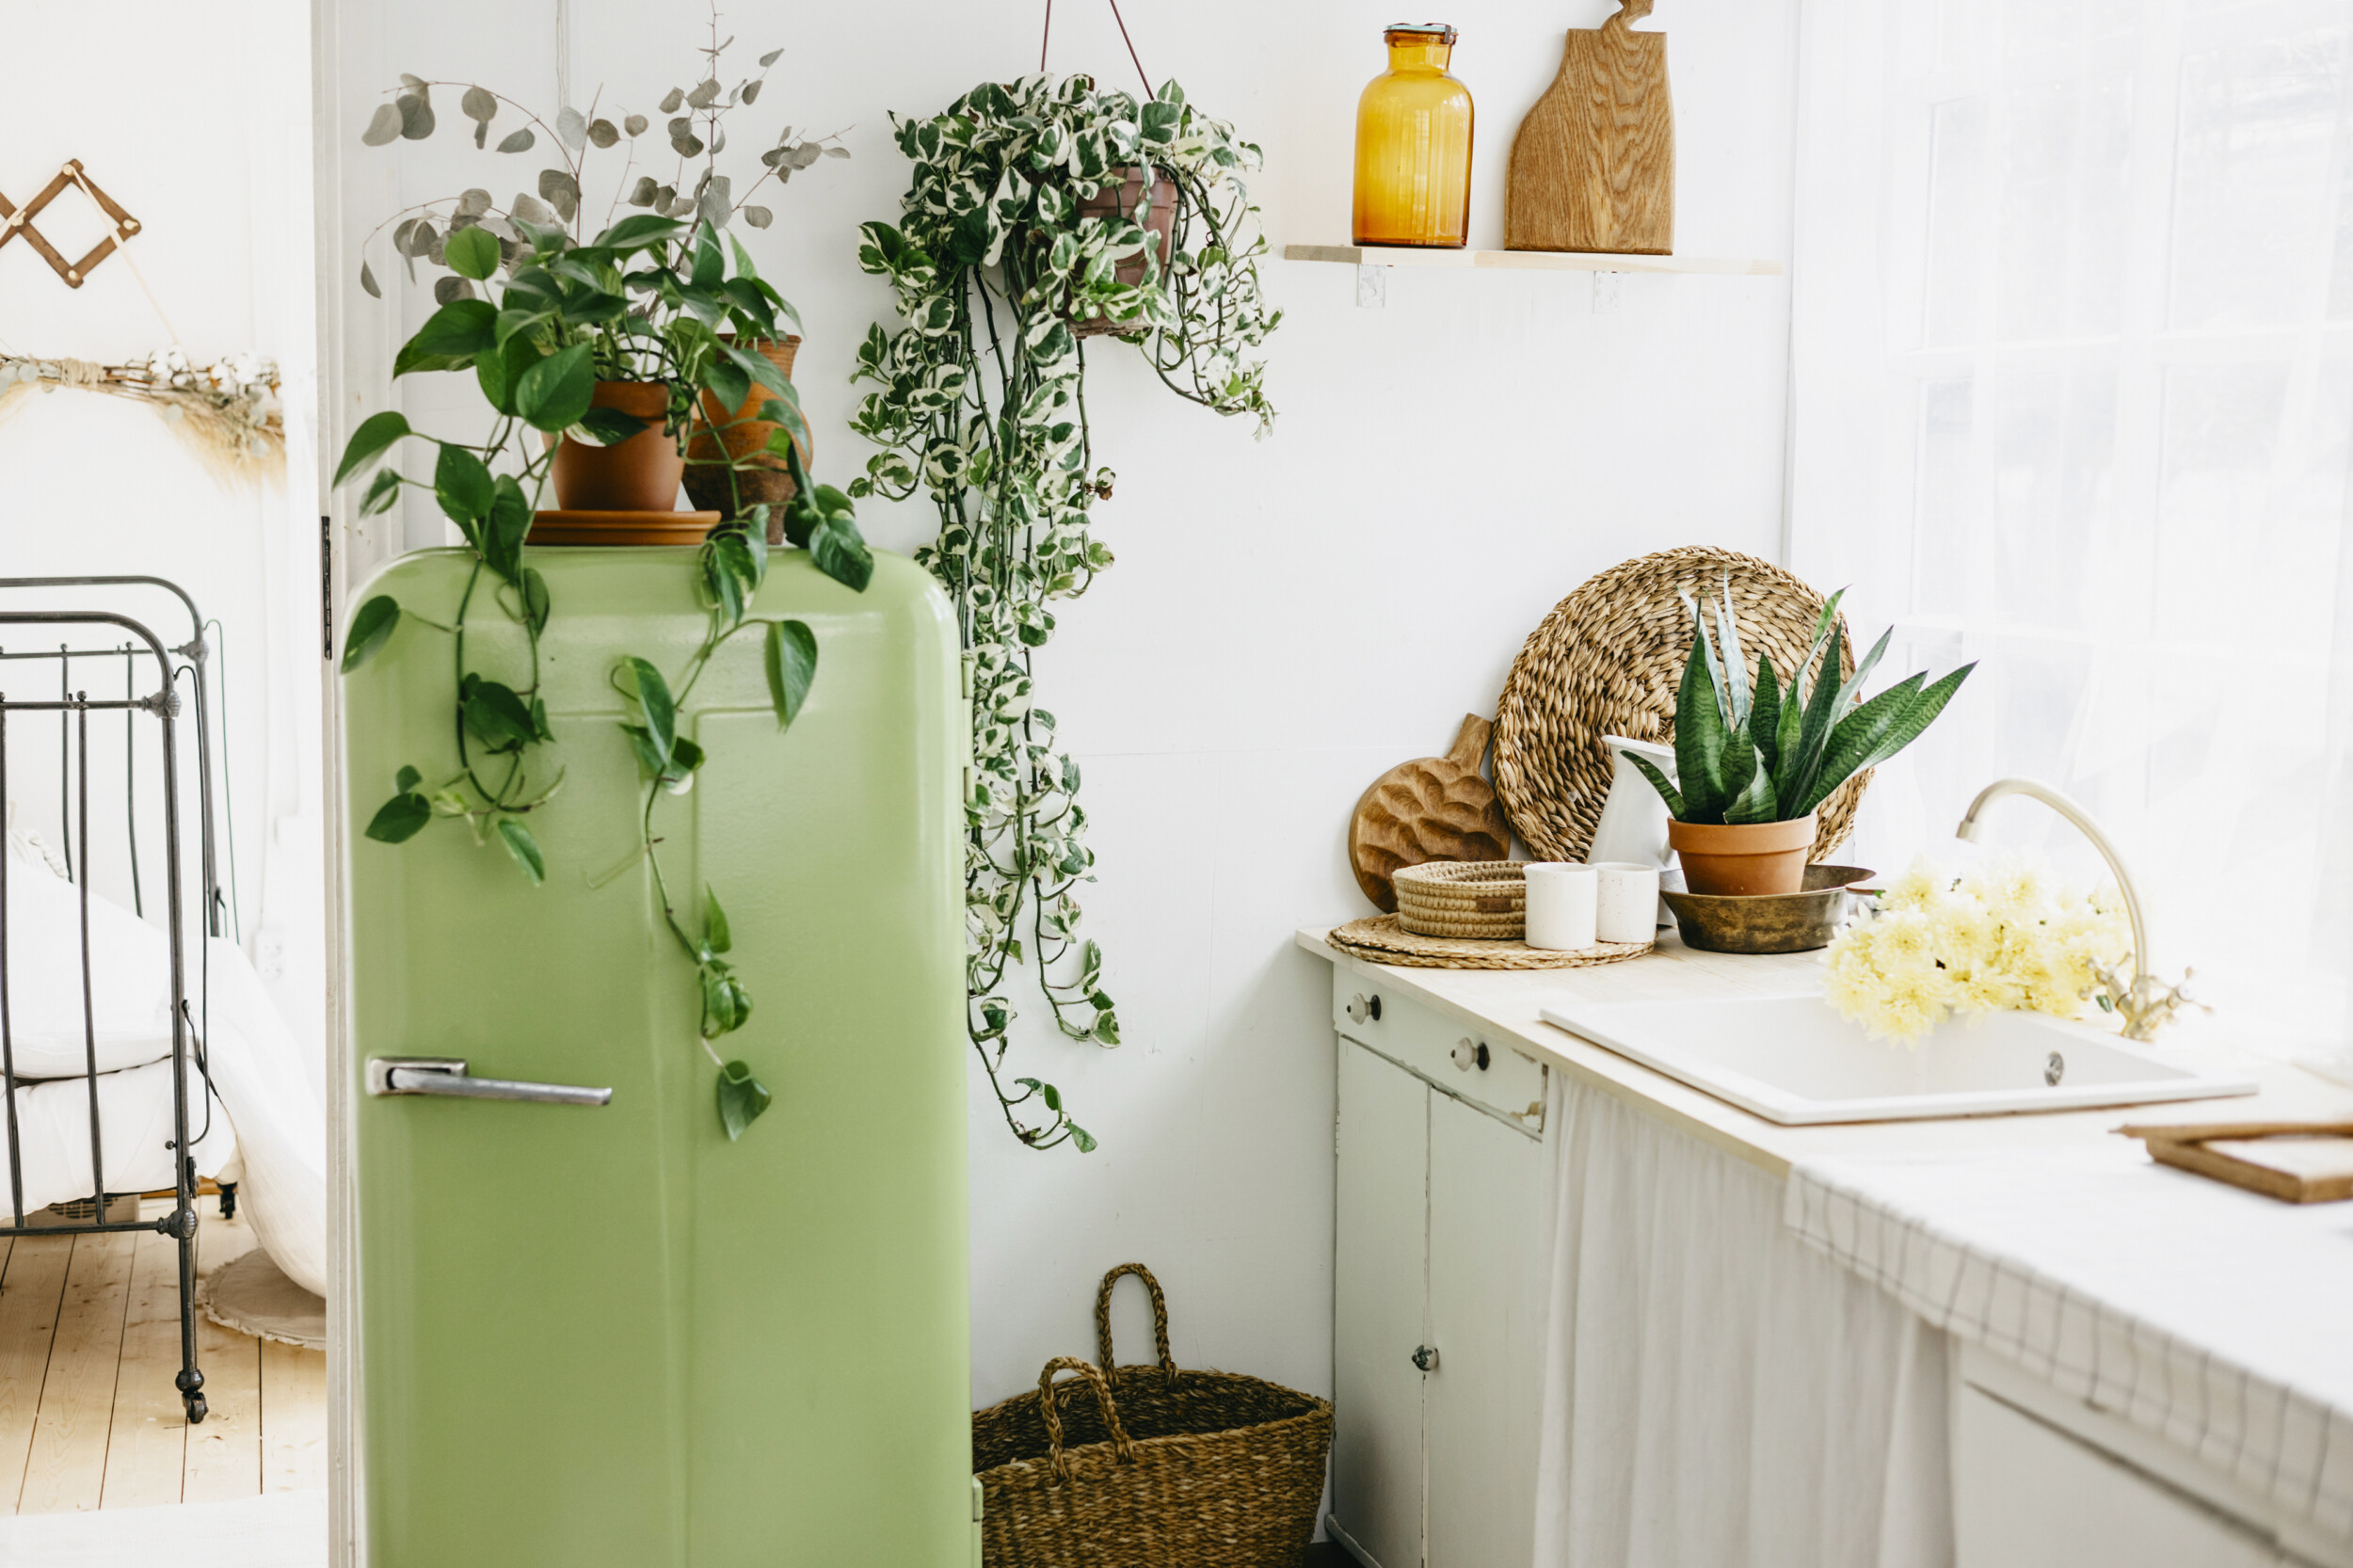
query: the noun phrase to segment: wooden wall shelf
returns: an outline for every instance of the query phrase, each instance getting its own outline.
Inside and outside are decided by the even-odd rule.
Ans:
[[[1286,245],[1282,252],[1284,260],[1378,266],[1411,266],[1591,272],[1781,276],[1785,269],[1779,261],[1605,253],[1416,248],[1322,245]]]

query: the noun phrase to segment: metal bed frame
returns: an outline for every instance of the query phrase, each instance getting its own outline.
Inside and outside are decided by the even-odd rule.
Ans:
[[[0,852],[0,1084],[8,1144],[8,1224],[0,1224],[0,1237],[157,1232],[177,1242],[183,1366],[174,1380],[191,1425],[207,1416],[196,1331],[198,1178],[189,1147],[190,1066],[205,1085],[205,1126],[210,1127],[210,1087],[204,1061],[205,1024],[190,1007],[184,909],[179,738],[183,717],[179,678],[192,677],[201,822],[197,835],[206,931],[222,936],[224,905],[216,875],[213,775],[208,719],[206,624],[189,595],[173,583],[152,575],[0,578],[0,590],[152,587],[173,593],[186,609],[192,629],[188,642],[168,648],[144,623],[107,610],[0,610],[0,640],[27,628],[114,628],[133,639],[108,647],[24,651],[0,647],[0,798],[8,797],[9,725],[21,715],[56,713],[59,724],[59,799],[64,855],[79,896],[81,980],[87,1054],[83,1078],[88,1088],[92,1218],[35,1226],[26,1224],[15,1091],[19,1088],[8,988],[8,855]],[[174,1205],[161,1220],[109,1220],[109,1200],[136,1194],[107,1192],[104,1163],[88,936],[89,829],[88,737],[91,714],[117,712],[125,714],[125,821],[135,907],[140,905],[136,761],[140,714],[159,725],[172,1017]],[[72,684],[77,661],[121,660],[127,695],[118,699],[94,697]],[[41,660],[56,663],[59,685],[56,698],[26,699],[9,695],[9,673],[23,663],[37,670]],[[152,656],[157,687],[136,696],[139,669]],[[223,1216],[233,1212],[233,1185],[221,1188]]]

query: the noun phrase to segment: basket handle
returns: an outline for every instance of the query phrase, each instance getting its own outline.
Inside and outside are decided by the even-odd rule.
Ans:
[[[1048,1434],[1051,1467],[1058,1479],[1070,1480],[1069,1464],[1064,1453],[1063,1428],[1052,1380],[1058,1371],[1079,1372],[1095,1392],[1120,1463],[1133,1463],[1133,1446],[1120,1422],[1108,1381],[1096,1367],[1080,1358],[1064,1356],[1050,1359],[1042,1369],[1038,1386],[1040,1410]]]
[[[1099,1288],[1096,1310],[1099,1368],[1107,1380],[1116,1375],[1109,1307],[1116,1280],[1131,1273],[1141,1278],[1150,1291],[1159,1364],[1166,1378],[1173,1384],[1179,1374],[1171,1352],[1167,1310],[1161,1287],[1146,1266],[1139,1262],[1128,1262],[1108,1271]]]

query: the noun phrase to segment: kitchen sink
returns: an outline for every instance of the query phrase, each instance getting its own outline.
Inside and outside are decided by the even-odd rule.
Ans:
[[[2013,1012],[1948,1019],[1913,1048],[1872,1037],[1812,993],[1778,997],[1545,1006],[1544,1020],[1777,1124],[1792,1125],[1917,1119],[2089,1108],[2249,1095],[2258,1087],[2250,1079],[2193,1068],[2158,1048],[2126,1043],[2090,1027],[2039,1014]]]

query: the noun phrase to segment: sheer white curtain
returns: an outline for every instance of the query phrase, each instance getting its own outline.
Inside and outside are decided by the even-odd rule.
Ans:
[[[1819,585],[1846,584],[1857,632],[1894,623],[1907,668],[1980,661],[1955,707],[1873,790],[1857,851],[1883,868],[1947,837],[1973,791],[2002,774],[2038,776],[2082,798],[2122,845],[2152,907],[2153,957],[2171,973],[2189,963],[2233,1035],[2280,1054],[2345,1051],[2345,978],[2353,953],[2353,793],[2346,789],[2353,554],[2345,546],[2353,427],[2353,2],[2336,0],[1807,0],[1803,27],[1793,360],[1791,565]],[[1986,837],[2048,850],[2087,872],[2064,827],[2029,803],[2005,803]]]

